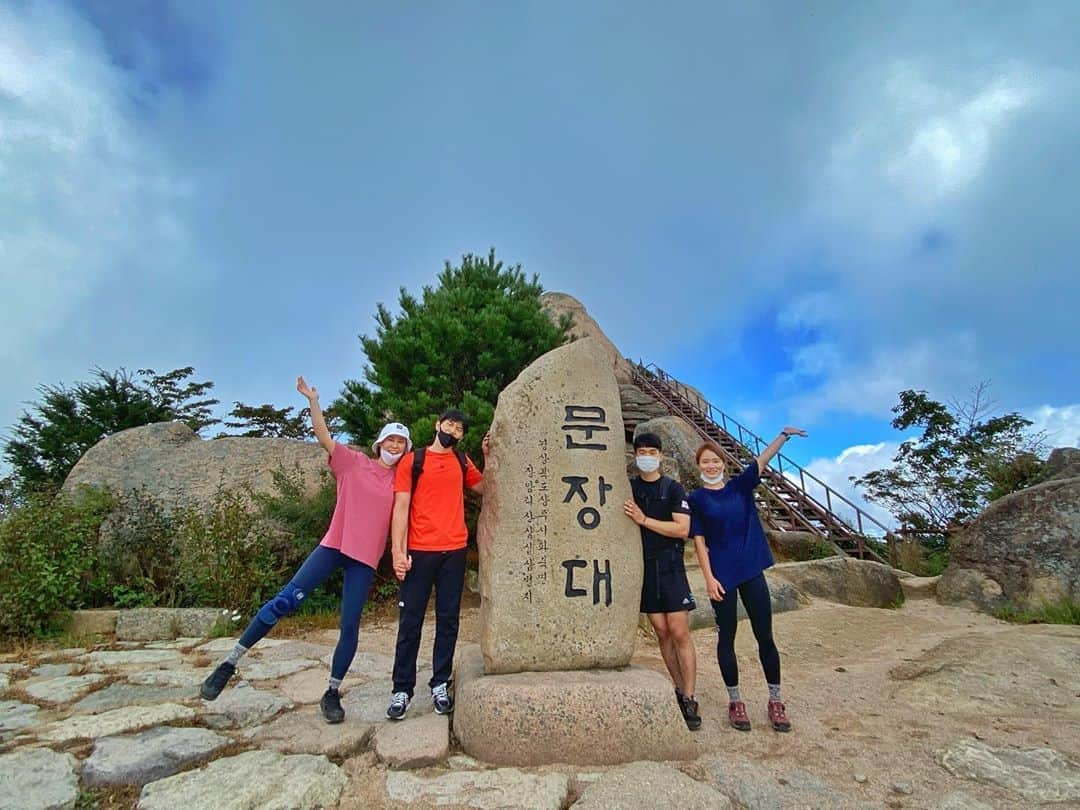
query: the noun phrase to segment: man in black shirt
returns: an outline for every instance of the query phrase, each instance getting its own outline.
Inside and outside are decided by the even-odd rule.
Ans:
[[[653,433],[642,433],[634,439],[635,462],[640,474],[630,481],[634,498],[625,502],[624,511],[640,528],[644,561],[644,573],[640,610],[647,615],[657,635],[662,656],[674,683],[677,699],[688,728],[697,731],[701,723],[694,694],[696,677],[696,655],[689,629],[688,611],[696,607],[687,579],[683,553],[690,526],[690,511],[684,488],[677,482],[659,472],[663,457],[661,439]]]

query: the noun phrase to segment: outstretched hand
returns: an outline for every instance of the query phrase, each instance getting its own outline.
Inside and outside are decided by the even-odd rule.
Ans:
[[[805,437],[809,434],[803,429],[791,426],[784,427],[782,432],[790,436],[796,436]]]
[[[316,388],[308,385],[302,376],[297,377],[297,388],[298,392],[310,401],[318,398],[318,393]]]

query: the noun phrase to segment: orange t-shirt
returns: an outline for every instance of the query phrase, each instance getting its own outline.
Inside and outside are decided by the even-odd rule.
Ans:
[[[464,517],[464,498],[461,465],[454,452],[438,453],[428,449],[425,453],[423,469],[410,502],[407,549],[423,551],[451,551],[466,547],[468,533]],[[414,455],[411,451],[399,461],[395,474],[394,493],[410,492],[412,488],[412,468]],[[466,456],[465,486],[471,487],[482,481],[482,474]]]

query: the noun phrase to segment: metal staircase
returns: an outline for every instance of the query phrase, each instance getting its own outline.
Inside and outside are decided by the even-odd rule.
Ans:
[[[868,558],[889,564],[864,542],[866,538],[873,537],[893,546],[894,536],[884,525],[818,478],[779,452],[761,476],[762,484],[755,492],[759,514],[767,527],[781,531],[806,531],[831,541],[848,554],[863,559]],[[689,422],[703,439],[715,442],[722,449],[725,462],[736,469],[742,468],[763,451],[768,443],[702,398],[699,394],[653,365],[635,364],[630,360],[634,383],[666,407],[670,413]]]

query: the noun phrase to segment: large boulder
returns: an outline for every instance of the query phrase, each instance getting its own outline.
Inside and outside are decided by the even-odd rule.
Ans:
[[[831,541],[812,532],[800,531],[784,531],[765,528],[767,539],[775,557],[778,562],[799,562],[836,556],[842,557],[846,554]]]
[[[668,415],[668,409],[651,395],[639,389],[636,385],[623,383],[619,385],[620,398],[623,414],[624,424],[627,431],[633,431],[639,423],[652,419]]]
[[[652,670],[634,666],[619,670],[528,672],[504,675],[483,675],[483,661],[474,644],[462,648],[456,665],[457,703],[453,717],[453,731],[467,754],[491,764],[528,767],[557,763],[581,765],[609,765],[642,760],[676,760],[696,757],[696,745],[680,714],[668,677]]]
[[[483,508],[478,527],[481,602],[480,639],[487,673],[620,667],[628,664],[633,652],[643,569],[638,528],[624,515],[622,505],[631,495],[624,467],[624,436],[617,387],[602,346],[588,337],[550,351],[528,367],[500,394],[491,430],[492,451],[487,460]]]
[[[937,586],[938,600],[952,604],[965,604],[990,612],[1007,603],[1026,608],[1033,608],[1067,599],[1080,600],[1080,477],[1057,478],[996,500],[952,540],[949,565]]]
[[[794,584],[804,594],[824,600],[852,606],[886,608],[898,606],[903,600],[903,593],[899,579],[893,569],[880,563],[843,557],[792,563],[780,563],[771,570],[771,576],[783,578]]]
[[[599,325],[588,313],[584,305],[571,295],[559,292],[546,292],[541,297],[540,302],[543,309],[554,322],[558,323],[564,315],[568,315],[572,320],[571,336],[576,339],[590,338],[594,340],[606,360],[605,364],[620,384],[632,382],[629,363],[612,341],[608,338]]]
[[[661,439],[665,459],[673,460],[678,470],[678,479],[688,492],[700,486],[700,481],[695,458],[698,447],[702,444],[703,439],[694,427],[682,418],[668,415],[648,420],[637,425],[634,430],[634,439],[643,433],[654,433]]]
[[[1053,449],[1045,463],[1039,479],[1040,483],[1060,479],[1080,477],[1080,448],[1067,447]]]
[[[164,422],[124,430],[103,439],[87,451],[70,472],[64,484],[64,491],[72,491],[81,484],[107,488],[115,492],[143,491],[168,509],[187,504],[203,505],[211,503],[218,488],[237,489],[248,487],[257,492],[273,492],[273,472],[279,468],[299,470],[309,487],[317,487],[321,472],[327,469],[326,454],[316,444],[287,439],[231,437],[204,440],[181,422]]]

